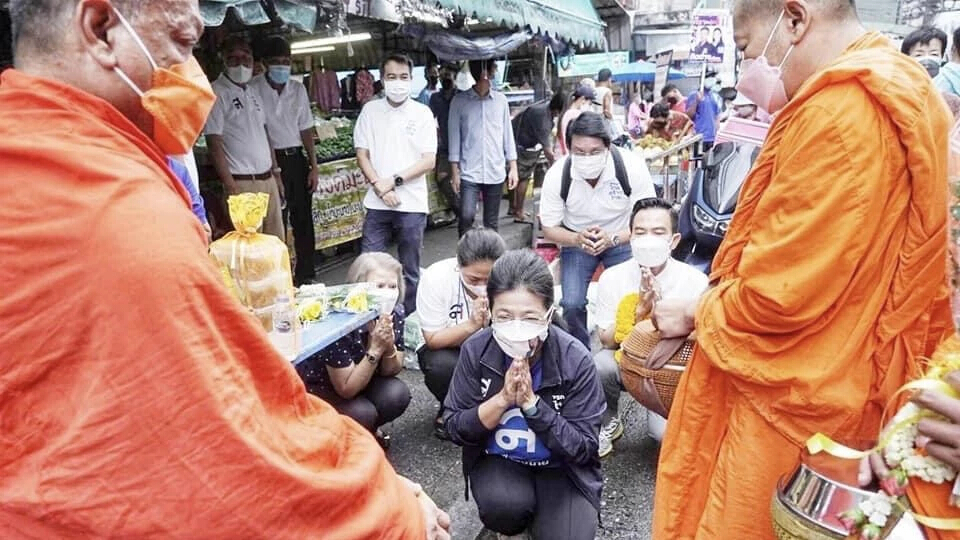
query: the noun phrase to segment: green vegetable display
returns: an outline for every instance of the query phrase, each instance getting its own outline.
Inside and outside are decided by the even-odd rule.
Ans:
[[[353,125],[336,129],[336,137],[319,140],[316,145],[316,150],[319,163],[337,160],[355,155],[353,136]]]

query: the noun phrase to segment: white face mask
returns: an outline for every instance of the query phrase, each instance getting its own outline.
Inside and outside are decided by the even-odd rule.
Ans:
[[[480,285],[471,285],[461,280],[461,282],[464,288],[476,297],[487,297],[487,288],[486,284]]]
[[[631,249],[634,258],[641,267],[650,268],[658,268],[666,263],[670,256],[671,252],[671,243],[669,238],[651,235],[643,235],[631,239]]]
[[[410,81],[402,80],[388,80],[384,82],[384,90],[385,94],[389,100],[395,103],[402,103],[410,98],[410,91],[411,85]]]
[[[541,322],[537,323],[520,320],[514,320],[507,322],[496,322],[492,324],[493,336],[500,347],[507,356],[514,359],[524,359],[536,347],[537,341],[541,342],[546,339],[549,332],[549,322]],[[550,320],[550,312],[546,319]]]
[[[226,72],[228,78],[232,81],[238,84],[246,84],[252,79],[253,73],[253,68],[242,65],[234,67],[227,67]]]
[[[599,178],[606,167],[608,156],[607,151],[601,154],[585,156],[573,154],[571,168],[575,175],[586,180],[593,180]]]
[[[399,293],[398,289],[388,288],[375,288],[368,291],[368,295],[371,299],[379,308],[380,313],[384,315],[392,313],[399,299]]]

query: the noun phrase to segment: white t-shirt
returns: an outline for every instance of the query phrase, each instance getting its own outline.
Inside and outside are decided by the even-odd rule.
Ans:
[[[355,148],[369,150],[373,168],[381,178],[391,178],[419,161],[423,154],[437,153],[437,123],[431,111],[427,106],[409,98],[400,107],[394,107],[385,98],[371,100],[364,106],[355,126],[354,136]],[[372,189],[368,190],[363,203],[367,209],[388,210],[413,213],[429,213],[427,180],[425,176],[405,180],[404,184],[396,189],[401,205],[392,209],[385,205]]]
[[[252,79],[249,85],[257,94],[264,108],[269,139],[273,149],[283,149],[299,147],[303,146],[301,131],[314,128],[314,120],[305,86],[296,80],[289,80],[279,94],[271,85],[263,74]]]
[[[417,292],[417,312],[419,316],[422,330],[433,332],[458,325],[468,320],[472,312],[473,299],[471,299],[462,283],[457,258],[450,258],[436,262],[424,271],[421,276]]]
[[[210,112],[204,131],[204,135],[219,135],[223,137],[225,151],[231,174],[256,175],[270,172],[273,164],[272,150],[267,137],[265,126],[266,120],[264,111],[256,92],[247,85],[244,89],[229,80],[224,74],[211,84],[218,99]]]
[[[638,291],[641,278],[641,267],[632,259],[605,270],[599,278],[597,288],[597,302],[594,318],[598,329],[607,330],[616,323],[616,314],[620,303],[627,295]],[[708,277],[695,268],[671,257],[663,270],[656,278],[663,299],[697,299],[707,290],[709,284]]]
[[[611,150],[604,170],[596,186],[592,187],[571,169],[572,180],[566,203],[561,199],[562,177],[566,159],[557,160],[546,174],[541,192],[540,217],[543,227],[563,226],[575,232],[579,232],[593,226],[598,226],[610,234],[629,229],[630,215],[635,202],[642,199],[655,197],[655,190],[646,163],[629,151],[619,150],[631,187],[630,198],[626,196],[617,179]]]

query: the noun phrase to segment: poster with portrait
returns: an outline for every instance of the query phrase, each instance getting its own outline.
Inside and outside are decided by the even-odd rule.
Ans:
[[[727,58],[733,58],[736,48],[733,42],[732,18],[728,10],[718,9],[702,9],[693,11],[692,19],[689,62],[704,62],[710,64],[724,64]]]

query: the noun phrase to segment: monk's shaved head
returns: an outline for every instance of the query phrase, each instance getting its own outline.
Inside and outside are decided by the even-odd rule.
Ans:
[[[18,51],[28,54],[32,53],[47,54],[54,53],[61,45],[65,27],[77,4],[77,0],[11,0],[9,8],[12,28],[12,43],[15,57]],[[112,0],[112,4],[119,10],[133,14],[138,10],[134,9],[141,0]]]
[[[838,56],[854,41],[864,34],[865,30],[859,21],[854,0],[736,0],[733,7],[734,41],[744,60],[751,60],[763,57],[769,65],[779,67],[783,91],[788,98],[809,78],[825,65]],[[759,107],[769,111],[762,103],[757,103]],[[771,103],[767,103],[772,107],[783,106]]]
[[[733,12],[735,16],[748,18],[758,16],[764,17],[769,16],[776,17],[784,10],[786,2],[782,0],[736,0]],[[855,0],[808,0],[804,2],[811,7],[820,9],[827,13],[842,18],[856,15],[856,7]]]

